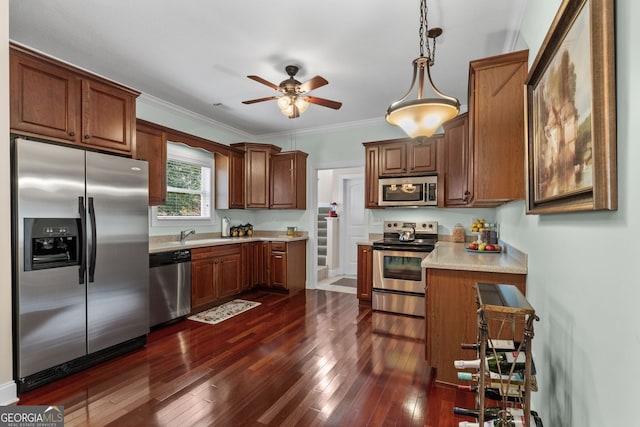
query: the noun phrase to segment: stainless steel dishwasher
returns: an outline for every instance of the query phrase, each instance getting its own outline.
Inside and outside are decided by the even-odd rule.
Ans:
[[[189,314],[191,307],[191,250],[177,250],[168,252],[152,253],[149,257],[149,283],[150,305],[150,327],[171,321]]]

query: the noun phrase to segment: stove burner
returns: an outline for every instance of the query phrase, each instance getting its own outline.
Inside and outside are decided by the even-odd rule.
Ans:
[[[384,221],[384,228],[383,239],[373,243],[373,248],[380,250],[404,250],[418,252],[429,252],[433,250],[437,241],[437,232],[438,226],[437,222],[419,222],[393,221]],[[401,240],[400,236],[408,231],[414,234],[414,240]]]

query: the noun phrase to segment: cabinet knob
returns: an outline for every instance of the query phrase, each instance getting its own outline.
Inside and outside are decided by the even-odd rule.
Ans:
[[[74,131],[70,131],[72,132],[69,132],[69,136],[74,137],[75,136],[75,132]]]
[[[86,134],[85,136],[84,134],[84,139],[89,139],[92,137],[88,134]]]

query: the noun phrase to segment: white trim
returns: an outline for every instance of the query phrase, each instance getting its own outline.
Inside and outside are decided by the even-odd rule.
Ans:
[[[0,385],[0,406],[6,406],[16,404],[19,400],[17,393],[17,387],[15,381],[11,381]]]
[[[236,134],[247,139],[255,139],[254,135],[214,120],[203,115],[194,112],[146,93],[142,93],[137,99],[137,101],[165,109],[165,110],[203,122],[207,124]]]

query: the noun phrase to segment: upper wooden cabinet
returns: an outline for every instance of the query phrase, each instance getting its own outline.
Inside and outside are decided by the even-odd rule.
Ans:
[[[307,153],[299,151],[288,151],[272,155],[271,160],[270,185],[270,208],[275,209],[306,209],[306,169]]]
[[[244,193],[245,195],[244,182],[245,171],[244,160],[244,153],[239,150],[233,150],[229,149],[227,155],[216,155],[215,161],[216,191],[215,197],[216,199],[216,208],[221,209],[243,209],[245,206]]]
[[[524,84],[527,77],[528,65],[528,51],[525,50],[470,62],[469,81],[469,135],[471,164],[469,170],[471,181],[467,205],[477,207],[496,206],[512,200],[524,199],[525,189],[524,153],[525,149],[524,128],[525,124],[524,107]]]
[[[148,161],[149,181],[149,205],[153,206],[158,205],[163,205],[166,201],[166,171],[167,157],[166,144],[167,140],[166,133],[162,129],[144,121],[138,120],[136,126],[136,149],[135,158]]]
[[[140,93],[115,83],[108,81],[24,48],[10,45],[10,124],[12,132],[48,138],[58,141],[117,153],[131,155],[135,138],[135,99]]]
[[[379,155],[380,147],[377,145],[365,145],[365,208],[372,209],[382,208],[379,205],[379,188],[378,184],[379,170]]]
[[[442,156],[438,154],[442,149],[444,136],[440,134],[428,138],[417,140],[408,138],[368,142],[362,143],[365,147],[365,208],[372,209],[381,208],[378,204],[378,178],[390,176],[409,176],[434,175],[439,172],[439,163]],[[438,206],[442,206],[439,197]]]
[[[473,151],[469,145],[468,122],[468,114],[464,113],[449,121],[443,125],[445,131],[444,144],[444,180],[444,205],[448,207],[457,206],[466,206],[469,201],[473,184],[470,180],[470,153]]]
[[[244,151],[245,175],[245,180],[244,187],[245,191],[244,198],[244,207],[251,209],[259,208],[268,209],[270,201],[269,193],[270,189],[269,181],[270,175],[270,163],[271,155],[282,151],[279,147],[268,144],[252,143],[235,143],[230,146],[240,149]]]
[[[432,174],[437,172],[437,150],[439,137],[435,136],[421,141],[410,139],[403,139],[385,143],[380,145],[379,152],[379,176],[404,176],[413,175]]]
[[[270,144],[252,143],[231,143],[231,147],[244,151],[244,207],[251,209],[306,209],[306,160],[308,155],[300,151],[293,151],[281,152],[281,148]]]

